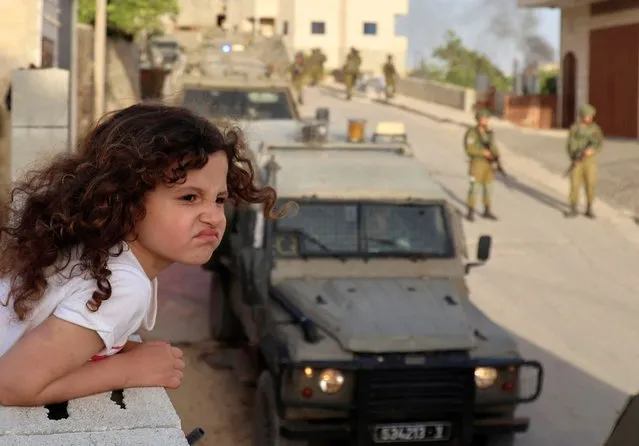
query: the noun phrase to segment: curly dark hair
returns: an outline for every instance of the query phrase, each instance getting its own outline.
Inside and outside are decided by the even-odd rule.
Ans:
[[[280,218],[285,212],[273,212],[277,197],[274,188],[255,184],[255,173],[241,130],[230,123],[218,125],[183,108],[145,102],[105,115],[79,146],[77,152],[60,154],[44,168],[30,171],[13,189],[6,200],[0,228],[0,276],[10,279],[13,308],[19,320],[24,320],[45,292],[48,276],[62,272],[69,264],[73,251],[80,247],[78,269],[89,273],[97,282],[97,289],[87,304],[89,311],[96,311],[111,294],[110,271],[107,265],[110,256],[122,254],[125,238],[133,234],[136,225],[145,215],[144,201],[146,194],[162,182],[168,184],[184,182],[188,170],[204,168],[210,154],[223,150],[229,159],[228,182],[229,199],[237,205],[263,203],[265,218]]]

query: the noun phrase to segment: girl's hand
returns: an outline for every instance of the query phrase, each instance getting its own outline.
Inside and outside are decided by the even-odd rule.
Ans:
[[[183,380],[185,364],[182,351],[166,342],[160,341],[152,341],[150,342],[142,342],[132,348],[127,349],[118,355],[127,358],[130,365],[127,369],[127,387],[161,387],[174,389],[180,386]]]

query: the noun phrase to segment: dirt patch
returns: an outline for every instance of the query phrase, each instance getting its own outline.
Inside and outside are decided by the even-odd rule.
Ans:
[[[249,445],[252,428],[250,423],[253,389],[242,383],[237,372],[215,369],[205,362],[203,357],[209,357],[220,351],[215,341],[210,340],[209,310],[211,273],[204,270],[199,266],[188,266],[175,264],[163,271],[158,278],[159,285],[158,296],[158,314],[155,328],[149,332],[141,331],[144,340],[156,339],[167,340],[184,351],[186,364],[185,377],[181,387],[167,392],[182,422],[183,431],[187,434],[199,427],[205,431],[205,435],[196,446],[238,446]]]
[[[231,371],[212,369],[201,357],[216,352],[216,345],[214,341],[204,341],[187,345],[176,345],[184,350],[186,366],[184,382],[180,388],[168,391],[169,396],[182,422],[182,427],[186,435],[199,426],[205,431],[205,435],[196,446],[235,446],[250,445],[251,428],[250,419],[253,390],[240,383]]]

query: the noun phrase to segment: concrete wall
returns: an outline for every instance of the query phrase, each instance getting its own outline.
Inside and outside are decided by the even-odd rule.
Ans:
[[[406,96],[450,107],[468,112],[473,112],[476,99],[476,93],[474,90],[436,82],[413,78],[403,78],[398,80],[397,85],[397,92]]]
[[[575,110],[577,110],[579,105],[588,102],[588,93],[589,87],[588,83],[589,57],[589,35],[590,19],[589,6],[581,6],[561,10],[560,62],[563,62],[565,55],[571,52],[575,55],[576,61],[576,105]],[[562,97],[563,91],[563,77],[560,69],[560,75],[558,79],[558,111],[563,109]],[[562,118],[563,113],[559,112],[556,117],[560,122]],[[557,125],[562,126],[561,122]]]
[[[178,15],[176,24],[178,27],[182,26],[199,28],[204,27],[217,27],[217,16],[222,13],[225,1],[221,0],[179,0],[180,11]]]
[[[3,98],[10,79],[12,71],[20,67],[25,67],[32,63],[40,66],[41,56],[42,1],[43,0],[21,0],[20,2],[8,1],[0,1],[0,15],[2,19],[0,29],[0,93]]]
[[[93,99],[94,95],[93,74],[93,29],[90,25],[82,24],[78,24],[77,35],[78,43],[77,47],[78,53],[78,64],[77,83],[78,87],[77,108],[77,121],[76,134],[80,139],[86,134],[93,122]]]
[[[68,149],[67,135],[68,103],[68,71],[55,68],[46,69],[14,71],[12,78],[11,149],[11,180],[15,181],[27,170],[36,167],[57,153]]]
[[[163,388],[146,388],[144,389],[128,389],[123,392],[123,408],[111,399],[111,392],[69,401],[67,409],[67,417],[60,419],[49,419],[50,413],[45,407],[25,408],[12,408],[0,406],[0,446],[46,446],[50,445],[83,446],[89,444],[103,446],[184,446],[188,444],[182,431],[180,420]]]
[[[141,96],[139,78],[139,51],[136,44],[119,39],[108,39],[107,60],[106,110],[106,112],[129,106],[139,101]]]

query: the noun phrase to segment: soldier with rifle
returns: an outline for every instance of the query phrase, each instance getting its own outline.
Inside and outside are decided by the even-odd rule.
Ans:
[[[498,149],[495,142],[493,132],[488,126],[490,112],[484,108],[476,111],[477,125],[468,129],[464,137],[465,152],[469,158],[469,168],[470,182],[467,200],[468,212],[467,217],[468,221],[474,221],[476,196],[481,188],[483,195],[484,212],[482,217],[492,220],[498,219],[491,211],[492,184],[494,180],[494,172],[493,165],[496,165],[496,170],[505,176],[505,173],[501,165]]]
[[[291,76],[291,81],[293,85],[295,91],[297,95],[297,100],[299,104],[303,104],[303,90],[305,79],[307,73],[307,69],[304,58],[303,54],[299,51],[295,56],[295,60],[293,64],[289,67],[289,71]]]
[[[570,129],[566,148],[571,162],[566,174],[570,176],[570,192],[569,197],[570,211],[566,213],[566,217],[577,217],[577,206],[582,182],[585,187],[586,201],[586,208],[585,217],[595,218],[592,207],[597,179],[597,171],[596,156],[601,150],[603,143],[603,135],[599,126],[593,122],[596,110],[592,105],[584,104],[579,108],[579,121],[573,124]]]

